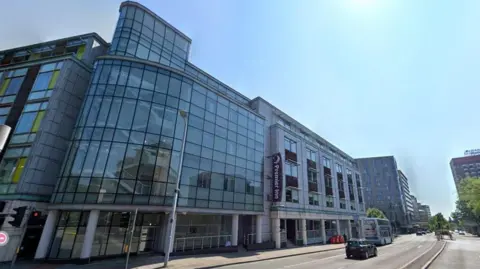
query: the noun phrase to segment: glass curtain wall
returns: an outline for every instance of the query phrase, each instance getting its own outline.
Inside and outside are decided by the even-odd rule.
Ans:
[[[184,121],[178,112],[179,108],[188,112],[188,129],[181,182],[181,195],[178,206],[263,211],[263,183],[261,175],[264,152],[264,120],[254,114],[186,77],[153,66],[117,60],[99,60],[96,66],[90,88],[87,94],[82,112],[78,120],[72,145],[54,199],[54,203],[94,203],[171,205],[178,173],[179,159],[184,129]]]
[[[89,212],[67,212],[63,211],[57,222],[54,238],[51,247],[49,255],[49,259],[73,259],[80,258],[81,250],[83,245],[85,232],[88,220]],[[105,212],[101,211],[99,218],[92,248],[91,257],[104,256],[109,256],[125,254],[127,250],[128,237],[127,228],[120,227],[121,212]],[[158,214],[145,214],[139,213],[137,218],[131,246],[130,247],[132,253],[148,252],[153,250],[155,240],[159,233],[162,222],[162,215]]]

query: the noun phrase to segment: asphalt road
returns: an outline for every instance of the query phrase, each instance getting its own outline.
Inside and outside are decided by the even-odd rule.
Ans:
[[[415,262],[408,266],[410,262],[425,253],[425,256],[433,256],[440,248],[442,242],[438,242],[432,234],[423,236],[407,235],[396,241],[392,244],[378,248],[378,257],[373,257],[367,260],[362,260],[346,259],[344,249],[314,254],[310,254],[264,261],[221,267],[227,269],[282,269],[307,269],[311,268],[334,269],[358,269],[383,268],[402,269],[421,268],[426,259],[419,259],[420,265]]]
[[[453,268],[458,269],[476,269],[480,268],[480,237],[468,236],[454,235],[455,239],[454,241],[447,241],[447,244],[445,248],[442,252],[435,260],[428,269],[449,269]]]

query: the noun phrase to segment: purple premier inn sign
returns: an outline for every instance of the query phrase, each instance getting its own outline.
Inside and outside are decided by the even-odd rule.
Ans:
[[[280,153],[277,153],[272,156],[273,175],[272,180],[272,202],[281,202],[282,198],[283,179],[282,168],[282,158]]]

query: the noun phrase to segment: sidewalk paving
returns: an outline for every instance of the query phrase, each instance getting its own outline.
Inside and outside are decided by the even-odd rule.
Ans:
[[[344,248],[344,244],[330,244],[324,245],[310,246],[276,250],[252,251],[245,251],[230,253],[214,254],[187,256],[171,257],[167,268],[176,269],[203,269],[220,267],[229,265],[253,262],[299,255],[335,250]],[[125,258],[118,258],[116,259],[98,261],[83,265],[65,264],[26,264],[18,263],[14,269],[125,269]],[[133,256],[130,258],[129,269],[154,269],[163,268],[163,256],[157,255],[143,255],[141,256]]]
[[[344,248],[344,244],[328,244],[276,250],[252,251],[244,251],[231,253],[213,254],[172,257],[167,268],[178,269],[200,269],[215,268],[230,265],[287,257],[335,250]],[[89,264],[82,265],[66,264],[35,264],[18,262],[14,269],[125,269],[125,258],[117,258],[108,260],[96,261]],[[154,269],[163,268],[163,256],[159,255],[142,255],[130,257],[129,269]],[[404,235],[396,238],[394,242],[400,242],[406,240],[413,239],[415,235]],[[6,264],[0,265],[0,269],[9,268]]]

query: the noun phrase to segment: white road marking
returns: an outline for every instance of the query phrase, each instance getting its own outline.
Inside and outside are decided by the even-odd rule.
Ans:
[[[342,255],[337,255],[324,258],[316,259],[315,260],[301,263],[290,265],[282,267],[283,268],[290,268],[298,266],[307,264],[319,262],[317,261],[321,260],[325,260],[338,257],[343,256],[345,256],[345,254],[340,254]]]
[[[421,248],[423,246],[421,245],[420,245],[416,248]]]

